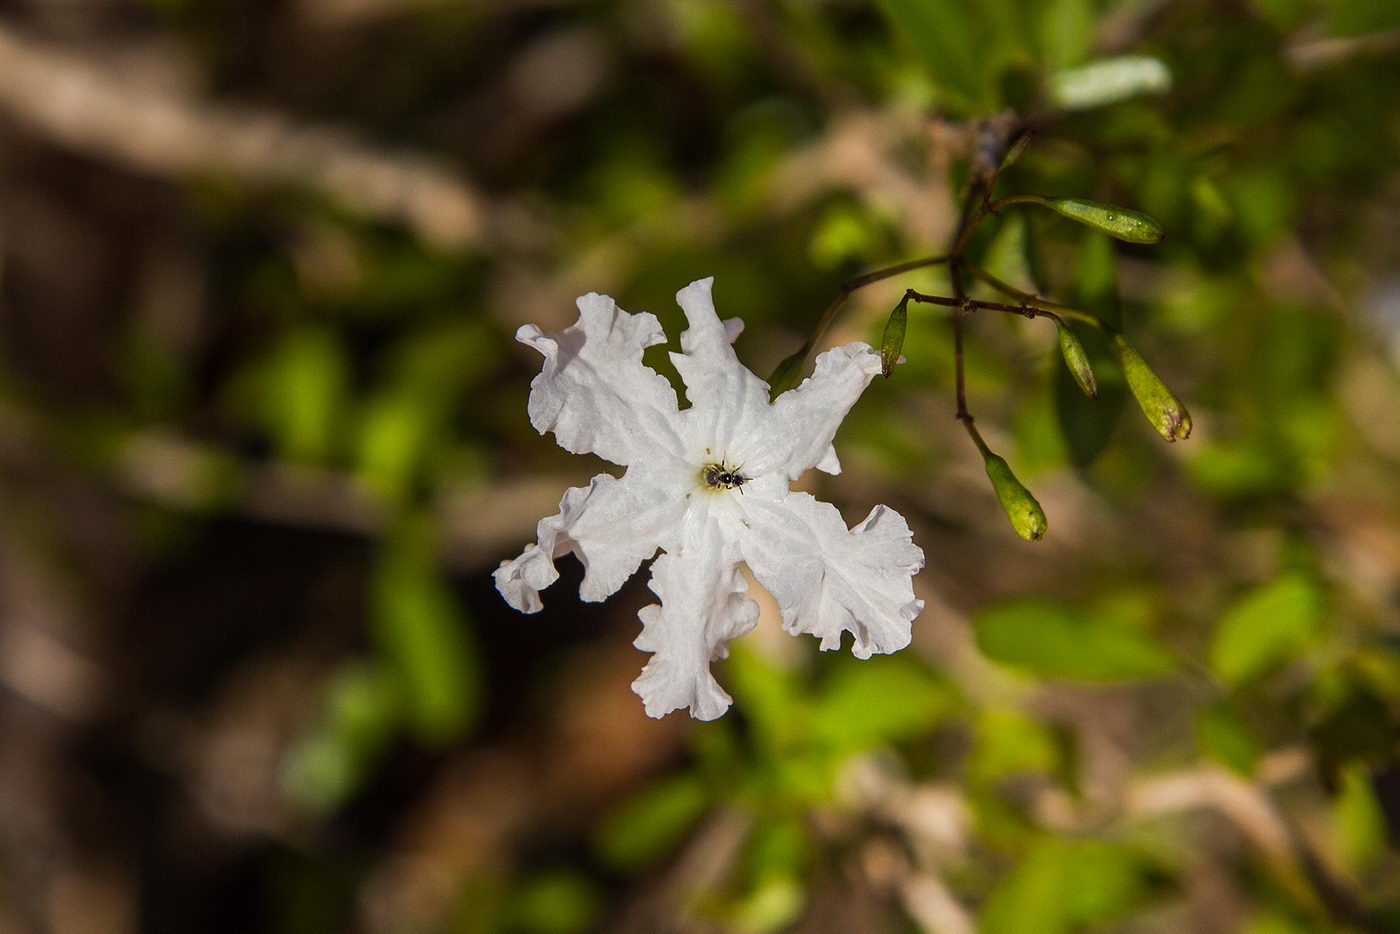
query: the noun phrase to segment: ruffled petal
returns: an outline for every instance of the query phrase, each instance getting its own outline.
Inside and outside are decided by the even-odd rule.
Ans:
[[[561,333],[543,333],[534,325],[523,325],[517,332],[516,339],[535,348],[546,358],[541,372],[532,382],[528,408],[532,424],[541,434],[552,430],[559,445],[574,453],[594,453],[620,466],[681,454],[676,391],[664,377],[642,363],[643,349],[667,341],[657,319],[649,313],[628,314],[609,297],[591,292],[577,300],[581,319]]]
[[[732,700],[710,674],[710,661],[727,656],[727,641],[752,629],[758,616],[758,606],[745,596],[746,584],[738,569],[739,557],[724,541],[717,524],[700,509],[687,518],[684,540],[678,550],[659,556],[653,564],[651,588],[662,602],[644,608],[639,614],[644,628],[634,643],[637,648],[654,654],[631,687],[643,699],[647,715],[658,718],[676,709],[688,708],[695,719],[711,720],[725,713]]]
[[[740,319],[719,320],[712,299],[713,276],[692,283],[677,293],[676,298],[686,315],[690,327],[681,335],[682,352],[670,355],[686,386],[686,395],[692,406],[685,413],[691,437],[702,441],[715,457],[725,456],[734,437],[752,433],[766,418],[769,400],[767,384],[740,363],[731,345],[743,328]]]
[[[752,472],[781,471],[792,481],[813,466],[832,474],[840,473],[840,465],[831,441],[846,415],[881,368],[881,356],[864,343],[855,342],[823,352],[817,359],[814,374],[797,387],[783,394],[772,404],[765,422],[755,434],[742,439],[736,447],[743,452]]]
[[[685,509],[682,477],[642,466],[632,468],[620,479],[601,473],[586,487],[571,488],[564,494],[558,514],[541,520],[537,526],[538,542],[530,545],[515,560],[503,562],[494,574],[497,588],[511,606],[528,614],[542,609],[539,592],[558,578],[553,559],[571,550],[578,555],[586,571],[579,593],[585,601],[601,601],[615,592],[657,548],[674,544]]]
[[[843,630],[854,634],[853,653],[860,658],[896,651],[910,644],[912,621],[923,608],[923,601],[914,598],[911,579],[924,564],[923,551],[913,544],[910,529],[900,513],[878,505],[863,522],[848,531],[837,508],[803,493],[793,493],[776,502],[752,498],[741,504],[748,523],[738,538],[741,552],[759,582],[777,599],[787,632],[818,635],[821,650],[839,649]]]

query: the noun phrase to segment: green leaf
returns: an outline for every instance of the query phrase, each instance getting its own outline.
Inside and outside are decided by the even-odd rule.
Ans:
[[[413,335],[395,348],[393,366],[365,403],[360,429],[357,479],[385,498],[398,501],[408,498],[431,458],[441,450],[440,440],[446,435],[464,389],[489,376],[494,368],[488,340],[478,322],[437,328]]]
[[[1042,600],[1026,600],[990,607],[973,620],[977,643],[982,652],[995,661],[1041,677],[1054,677],[1093,681],[1109,681],[1161,676],[1176,667],[1170,654],[1147,634],[1085,611]]]
[[[905,661],[896,655],[841,663],[813,705],[812,718],[814,737],[840,752],[852,751],[925,734],[951,711],[957,700],[948,684],[921,665]]]
[[[993,108],[989,63],[984,44],[976,40],[985,30],[981,28],[979,8],[953,0],[880,0],[880,6],[909,44],[917,59],[939,88],[951,96],[960,109],[986,112]]]
[[[1218,704],[1202,710],[1197,719],[1196,728],[1197,741],[1203,753],[1241,775],[1250,776],[1264,751],[1262,743],[1229,706]]]
[[[1316,632],[1320,621],[1321,593],[1316,583],[1300,573],[1287,573],[1245,595],[1225,611],[1216,629],[1209,654],[1211,669],[1229,685],[1239,685],[1260,675],[1297,655]]]
[[[1075,300],[1079,308],[1092,314],[1102,321],[1116,328],[1121,326],[1121,313],[1118,289],[1116,252],[1113,241],[1109,236],[1087,231],[1080,247],[1075,274]]]
[[[435,417],[435,407],[422,407],[415,396],[400,389],[390,389],[374,396],[367,405],[361,427],[358,477],[366,486],[388,499],[399,500],[406,498],[410,490],[416,469],[432,438],[432,423]]]
[[[729,920],[731,930],[755,934],[763,934],[789,928],[800,916],[806,900],[805,888],[799,878],[791,874],[770,872],[764,875],[745,896],[738,901]]]
[[[626,871],[635,871],[651,864],[668,854],[699,819],[709,803],[709,796],[699,778],[689,774],[681,774],[658,782],[632,798],[605,819],[599,831],[597,845],[603,859],[612,867]]]
[[[1061,749],[1052,731],[1047,725],[1016,710],[1008,708],[987,707],[978,711],[973,722],[974,747],[968,763],[968,780],[973,785],[989,785],[1008,777],[1033,773],[1048,774],[1056,772],[1062,765]]]
[[[522,885],[507,912],[509,930],[532,934],[576,934],[593,928],[603,910],[603,899],[592,882],[582,872],[557,870],[540,874]]]
[[[1030,234],[1025,212],[1008,212],[988,245],[981,265],[997,279],[1024,292],[1035,293],[1039,291],[1032,269]]]
[[[1327,27],[1328,34],[1342,36],[1355,36],[1395,29],[1400,29],[1400,5],[1390,0],[1336,0]]]
[[[1366,766],[1361,763],[1351,763],[1341,771],[1340,786],[1334,807],[1333,818],[1338,848],[1353,872],[1363,873],[1375,867],[1385,854],[1387,829],[1384,814]]]
[[[373,625],[378,644],[392,662],[401,680],[408,722],[420,740],[437,746],[453,741],[466,731],[478,711],[481,677],[468,617],[437,570],[435,531],[422,519],[407,520],[392,533],[373,580]]]
[[[1040,6],[1038,24],[1038,36],[1042,59],[1048,68],[1059,69],[1077,65],[1086,58],[1093,46],[1096,16],[1092,0],[1046,0]]]
[[[822,270],[835,270],[852,263],[858,263],[871,254],[879,231],[868,212],[846,202],[838,202],[828,207],[818,221],[809,241],[808,254],[813,266]]]
[[[1033,845],[1013,870],[993,889],[983,907],[979,927],[980,934],[1058,934],[1090,925],[1102,925],[1128,912],[1144,898],[1147,888],[1139,857],[1127,848],[1093,840],[1072,841],[1046,837]]]
[[[325,689],[324,709],[317,724],[293,745],[283,766],[282,783],[288,798],[317,813],[331,812],[345,803],[359,788],[377,762],[400,721],[401,707],[398,682],[381,666],[356,661],[343,667],[329,679]]]
[[[269,361],[263,409],[279,453],[286,459],[302,463],[323,463],[329,458],[340,422],[340,408],[348,382],[348,363],[341,345],[333,334],[321,329],[308,328],[288,336]]]

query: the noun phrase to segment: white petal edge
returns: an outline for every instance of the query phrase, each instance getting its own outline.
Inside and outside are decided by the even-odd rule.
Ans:
[[[843,420],[881,368],[881,356],[862,341],[824,351],[817,359],[813,374],[796,387],[778,397],[772,405],[767,423],[751,444],[758,452],[750,458],[754,471],[781,470],[794,481],[812,466],[835,475],[841,468],[832,441]]]
[[[720,320],[714,307],[712,294],[713,276],[695,281],[677,293],[676,299],[686,315],[689,326],[681,335],[682,352],[670,355],[686,386],[686,395],[691,405],[682,415],[689,425],[690,435],[717,456],[728,455],[733,439],[751,434],[766,418],[769,402],[769,388],[765,382],[740,363],[731,345],[744,327],[740,319]]]
[[[746,582],[738,569],[739,557],[725,542],[714,520],[700,510],[687,518],[683,543],[677,551],[659,556],[653,564],[651,588],[662,602],[643,608],[639,614],[644,628],[633,645],[654,654],[631,687],[643,700],[647,715],[656,718],[686,707],[695,719],[712,720],[722,715],[733,701],[709,672],[711,660],[726,657],[728,640],[748,632],[756,624],[759,606],[745,596]]]
[[[820,638],[821,650],[839,649],[844,630],[853,633],[852,653],[861,658],[906,648],[911,638],[911,622],[923,608],[923,601],[914,597],[911,578],[923,567],[924,557],[901,514],[884,506],[876,506],[862,522],[848,530],[837,509],[804,493],[793,493],[779,501],[751,501],[743,504],[749,527],[739,540],[741,552],[756,578],[777,599],[786,632],[810,633]]]
[[[573,550],[586,570],[579,594],[584,601],[599,602],[615,592],[658,548],[673,543],[686,506],[679,479],[644,467],[633,467],[620,480],[604,473],[594,477],[589,486],[567,489],[556,515],[540,520],[537,527],[538,540],[514,560],[503,562],[494,574],[497,589],[512,607],[529,614],[542,609],[539,592],[559,578],[553,559]]]
[[[532,380],[529,407],[530,421],[541,434],[552,430],[559,445],[574,453],[594,453],[621,466],[655,458],[662,454],[678,457],[682,452],[678,429],[678,404],[674,389],[666,379],[641,362],[644,348],[667,342],[658,320],[649,313],[631,314],[619,308],[613,299],[591,292],[577,299],[580,320],[560,333],[544,333],[534,325],[524,325],[516,333],[517,340],[538,350],[546,359],[540,373]]]

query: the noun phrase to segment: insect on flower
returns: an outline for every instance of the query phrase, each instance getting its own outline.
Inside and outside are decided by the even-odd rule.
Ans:
[[[741,489],[751,478],[741,473],[742,465],[730,469],[722,460],[720,463],[710,463],[703,466],[701,475],[704,482],[707,487],[714,490],[727,489],[725,490]]]
[[[710,673],[710,661],[727,655],[727,641],[753,628],[759,615],[739,566],[744,563],[778,602],[785,631],[818,635],[821,649],[838,649],[845,631],[852,634],[851,649],[859,658],[899,650],[910,643],[912,621],[924,604],[914,597],[911,579],[924,562],[901,515],[881,505],[850,529],[837,509],[789,486],[812,466],[833,474],[841,470],[831,441],[846,414],[881,367],[881,356],[859,341],[821,354],[811,377],[770,403],[768,386],[739,362],[731,346],[743,322],[717,318],[708,278],[690,284],[676,296],[690,324],[673,359],[692,405],[682,409],[671,383],[642,362],[643,349],[667,341],[654,315],[626,313],[609,297],[592,293],[579,298],[580,321],[560,333],[546,334],[533,325],[521,326],[516,337],[545,356],[542,370],[532,383],[528,409],[533,426],[576,454],[591,452],[626,468],[624,475],[599,474],[588,486],[566,490],[557,513],[538,522],[537,541],[495,571],[496,587],[511,605],[527,614],[541,610],[540,591],[558,579],[554,558],[573,551],[586,568],[580,594],[585,601],[605,600],[652,556],[650,587],[660,601],[641,610],[642,631],[633,644],[653,656],[632,686],[653,718],[683,707],[699,720],[719,717],[732,702]]]

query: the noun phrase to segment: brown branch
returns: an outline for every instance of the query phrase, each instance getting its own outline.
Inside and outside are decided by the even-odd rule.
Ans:
[[[486,242],[484,198],[464,180],[418,154],[385,150],[362,143],[348,129],[326,125],[300,126],[275,112],[202,103],[179,93],[150,87],[68,53],[28,39],[0,25],[0,109],[64,147],[120,163],[147,174],[177,178],[200,173],[228,173],[255,187],[298,182],[317,188],[351,209],[406,225],[432,243],[456,249]]]

